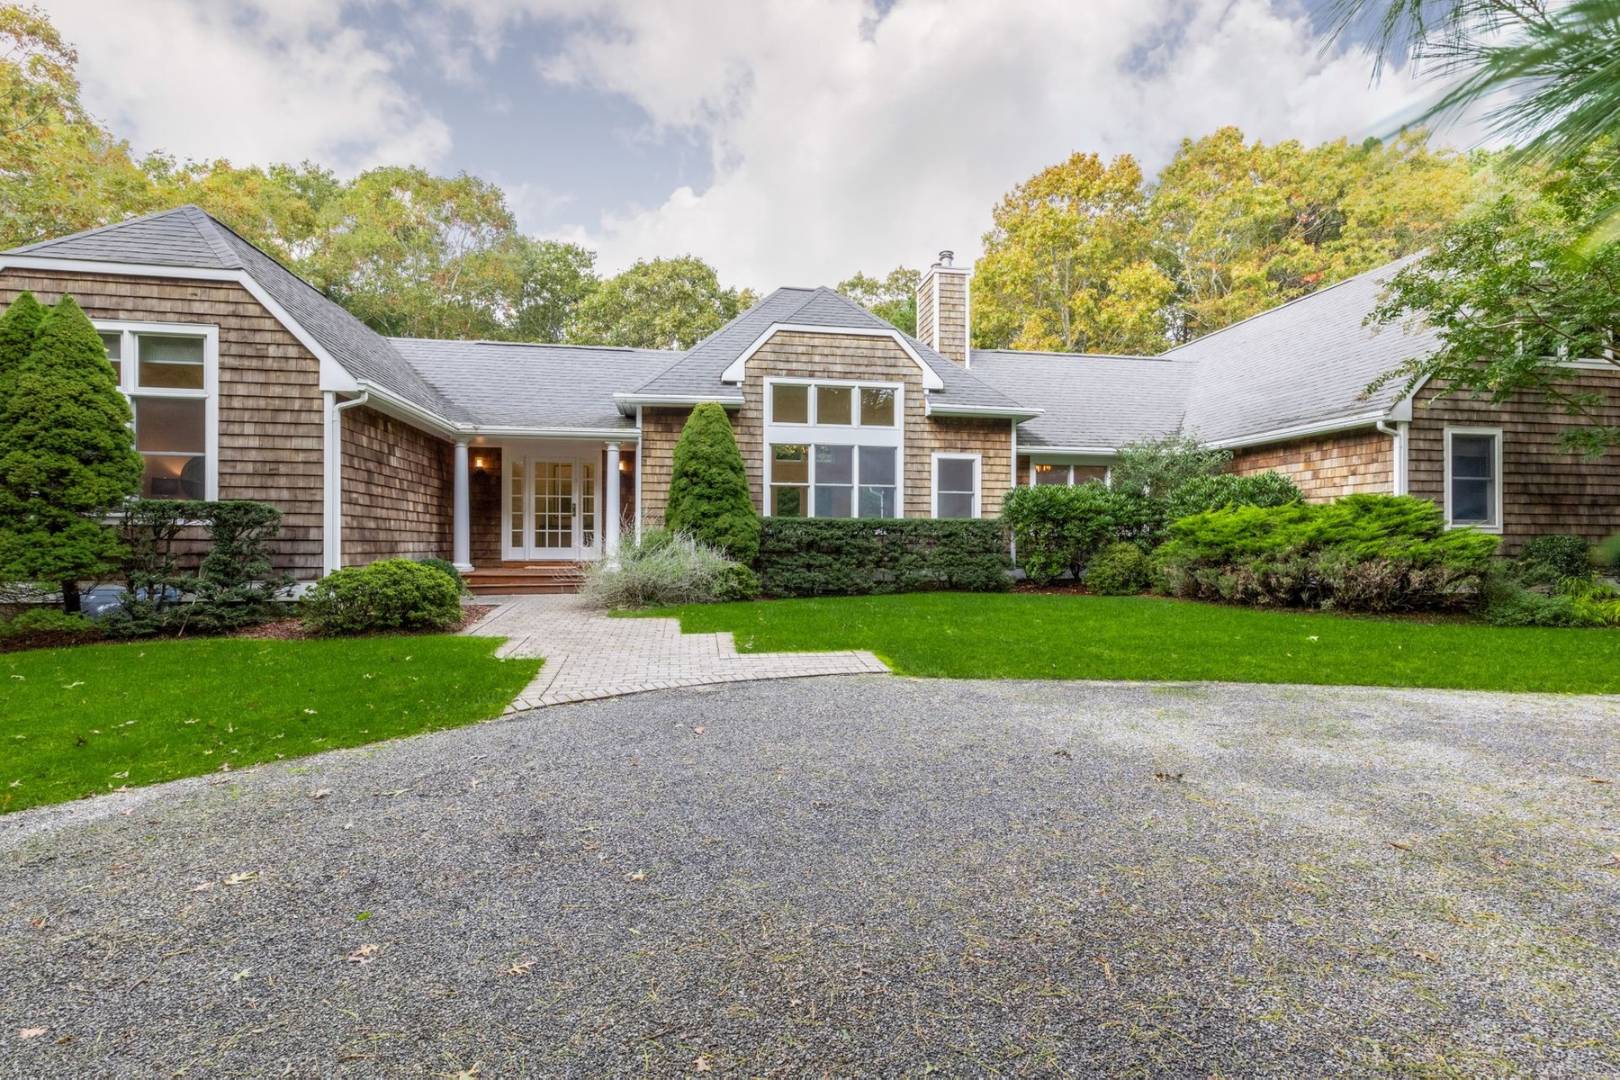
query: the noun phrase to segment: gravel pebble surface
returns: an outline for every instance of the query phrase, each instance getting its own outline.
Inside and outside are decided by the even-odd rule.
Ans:
[[[411,1076],[758,1074],[1493,1075],[1620,1076],[1620,700],[1311,687],[983,682],[843,677],[663,692],[547,709],[494,723],[0,817],[0,1075],[97,1077],[193,1074]]]

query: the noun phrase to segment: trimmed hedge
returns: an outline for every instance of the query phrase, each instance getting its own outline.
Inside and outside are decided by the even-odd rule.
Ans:
[[[1001,518],[1015,541],[1019,564],[1033,583],[1046,584],[1067,572],[1078,580],[1095,554],[1112,544],[1126,541],[1151,546],[1163,528],[1162,504],[1145,495],[1093,481],[1079,486],[1048,486],[1018,487],[1007,493]]]
[[[1157,550],[1152,563],[1159,588],[1175,596],[1248,604],[1324,608],[1372,612],[1469,608],[1479,606],[1499,539],[1472,529],[1447,530],[1441,509],[1430,501],[1405,496],[1353,495],[1325,505],[1293,503],[1275,507],[1231,507],[1189,517],[1170,525],[1170,540]]]
[[[758,567],[762,593],[769,596],[860,595],[942,589],[997,592],[1010,586],[1006,537],[999,521],[983,519],[819,519],[767,518],[763,520]]]

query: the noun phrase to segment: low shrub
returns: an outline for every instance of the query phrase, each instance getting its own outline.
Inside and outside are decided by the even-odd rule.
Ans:
[[[1591,547],[1583,537],[1564,534],[1547,534],[1530,539],[1520,551],[1515,562],[1520,580],[1528,584],[1541,583],[1556,584],[1567,578],[1587,579],[1592,575]]]
[[[302,603],[302,620],[310,630],[324,634],[350,634],[389,630],[448,629],[461,622],[460,589],[439,569],[406,559],[395,558],[342,569],[323,578],[310,589]]]
[[[992,591],[1008,588],[1009,559],[1004,531],[998,521],[982,519],[833,519],[764,518],[758,567],[762,591],[771,596],[865,595],[941,589]]]
[[[1108,546],[1092,560],[1085,573],[1085,585],[1093,592],[1104,595],[1134,595],[1145,591],[1150,583],[1149,559],[1138,544],[1121,542]]]
[[[1150,545],[1159,537],[1164,522],[1162,505],[1145,495],[1093,482],[1071,487],[1048,485],[1015,488],[1006,496],[1001,519],[1014,540],[1018,564],[1032,582],[1043,585],[1067,573],[1078,579],[1091,559],[1106,546],[1124,541]]]
[[[586,602],[600,608],[629,609],[687,603],[703,603],[753,598],[759,593],[759,579],[750,568],[727,558],[722,552],[686,534],[672,534],[659,529],[646,533],[640,543],[623,545],[616,567],[605,561],[592,564],[587,570],[582,595]]]
[[[444,573],[454,581],[460,594],[465,596],[471,594],[461,573],[451,561],[439,558],[430,557],[415,560],[421,565],[429,567]]]
[[[1526,587],[1510,579],[1493,587],[1486,614],[1489,623],[1500,626],[1586,627],[1620,627],[1620,590],[1609,584],[1571,577],[1565,579],[1555,591],[1546,592]]]
[[[76,613],[67,613],[56,607],[28,609],[0,624],[0,645],[9,650],[29,648],[43,648],[79,644],[99,639],[102,635],[100,629],[86,616]]]
[[[1248,604],[1381,612],[1470,608],[1480,604],[1498,538],[1469,529],[1446,530],[1442,511],[1430,501],[1402,496],[1352,495],[1327,505],[1292,503],[1271,507],[1230,507],[1187,517],[1170,525],[1170,539],[1154,554],[1153,569],[1156,585],[1171,595]]]
[[[1250,475],[1220,474],[1194,477],[1180,484],[1165,498],[1164,515],[1166,521],[1175,521],[1191,515],[1225,507],[1246,505],[1267,507],[1284,505],[1302,500],[1302,493],[1292,480],[1279,473],[1269,471]]]

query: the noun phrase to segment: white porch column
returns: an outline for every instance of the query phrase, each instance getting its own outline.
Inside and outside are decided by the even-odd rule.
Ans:
[[[604,555],[610,563],[616,562],[620,547],[621,506],[620,459],[620,443],[613,442],[606,445],[606,516],[604,534]]]
[[[473,570],[470,560],[470,508],[468,442],[465,438],[455,441],[454,454],[452,561],[458,570],[465,572]]]

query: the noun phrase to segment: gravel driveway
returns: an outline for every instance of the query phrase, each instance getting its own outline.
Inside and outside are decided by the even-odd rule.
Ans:
[[[1620,1065],[1620,701],[1601,699],[1281,687],[994,683],[851,677],[675,691],[549,709],[507,721],[0,819],[0,1075],[477,1075],[981,1073],[1617,1075]]]

